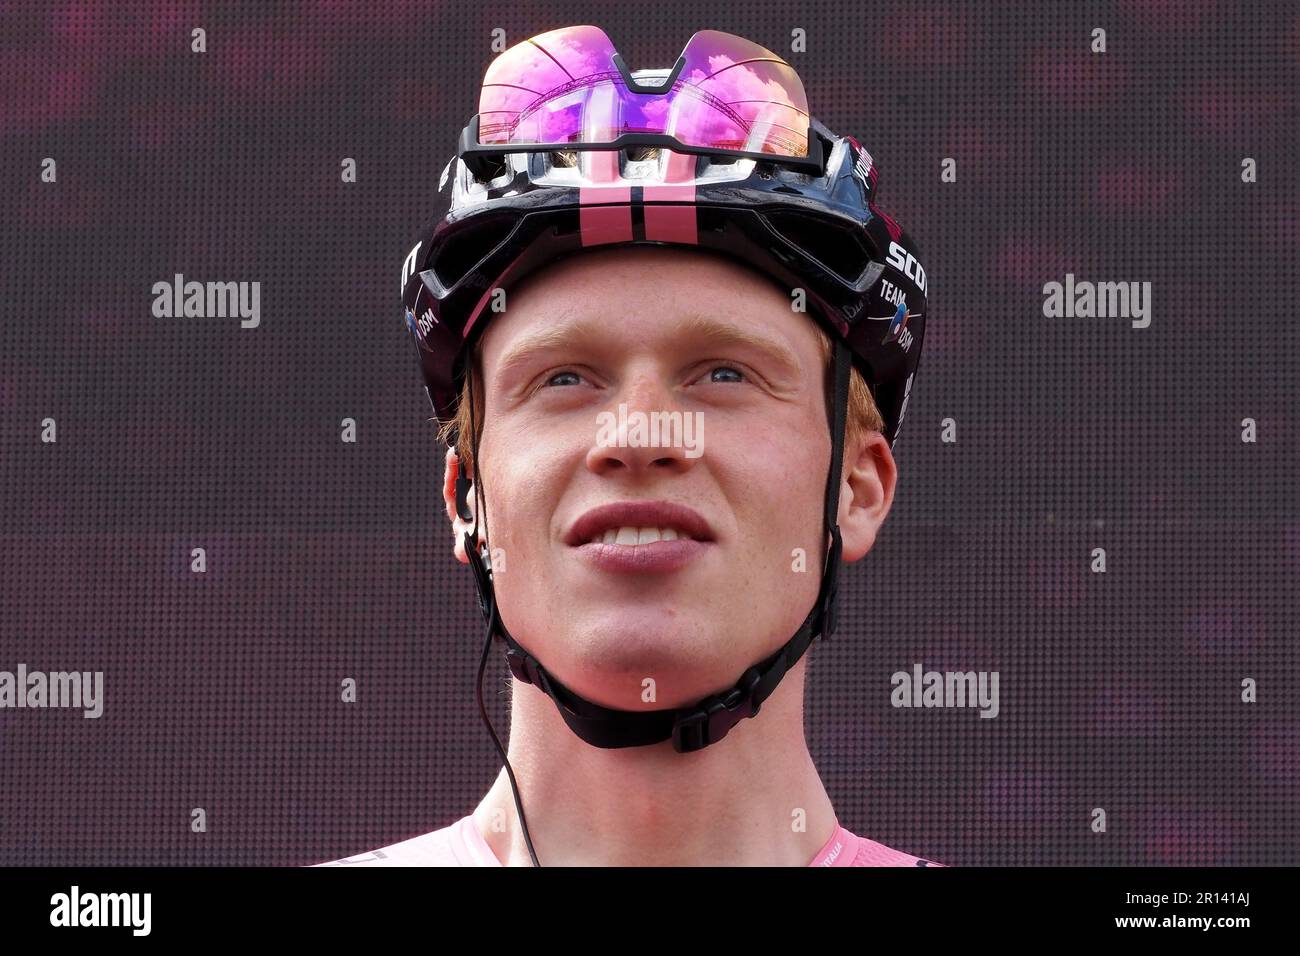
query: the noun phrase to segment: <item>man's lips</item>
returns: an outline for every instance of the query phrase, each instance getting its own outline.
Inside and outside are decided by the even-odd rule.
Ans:
[[[636,545],[623,545],[594,542],[576,546],[574,553],[596,570],[616,574],[661,574],[673,572],[683,569],[707,550],[717,546],[713,543],[685,538],[674,540],[662,540]]]
[[[564,538],[566,544],[576,547],[599,541],[606,531],[624,528],[654,528],[675,530],[679,539],[688,538],[696,542],[711,542],[715,540],[713,532],[707,521],[697,512],[687,506],[671,502],[643,500],[635,501],[612,502],[590,510],[576,520]],[[670,546],[673,542],[665,541],[636,546],[646,548],[661,544]],[[632,547],[629,545],[609,545],[608,547]]]

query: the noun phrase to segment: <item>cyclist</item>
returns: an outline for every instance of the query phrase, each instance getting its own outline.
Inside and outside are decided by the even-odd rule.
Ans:
[[[936,865],[852,833],[841,825],[804,742],[804,653],[815,636],[832,634],[839,565],[868,553],[892,503],[898,470],[892,454],[920,359],[928,288],[915,244],[875,203],[877,170],[865,148],[812,119],[799,76],[781,57],[745,39],[706,29],[693,35],[672,69],[630,71],[602,29],[580,25],[532,37],[499,55],[486,72],[478,107],[438,185],[445,204],[402,266],[405,317],[447,450],[443,491],[458,561],[471,565],[486,623],[478,686],[493,641],[502,641],[514,679],[508,754],[488,722],[505,767],[475,810],[447,827],[329,865],[642,865]]]

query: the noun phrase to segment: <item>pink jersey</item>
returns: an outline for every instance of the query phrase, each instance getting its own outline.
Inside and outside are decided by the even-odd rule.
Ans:
[[[449,826],[357,856],[318,864],[314,866],[498,866],[502,865],[474,823],[472,815],[466,815]],[[856,866],[942,866],[928,859],[916,857],[853,834],[837,822],[835,831],[808,866],[839,867]]]

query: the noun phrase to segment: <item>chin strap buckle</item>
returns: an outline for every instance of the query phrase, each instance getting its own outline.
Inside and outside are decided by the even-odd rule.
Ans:
[[[671,738],[675,752],[685,753],[698,751],[722,739],[740,720],[755,716],[759,711],[762,701],[754,694],[762,675],[755,665],[745,671],[736,687],[720,695],[713,695],[687,714],[674,720]]]
[[[540,687],[542,686],[536,663],[531,656],[519,649],[511,648],[506,651],[506,658],[511,671],[516,678],[525,683]]]

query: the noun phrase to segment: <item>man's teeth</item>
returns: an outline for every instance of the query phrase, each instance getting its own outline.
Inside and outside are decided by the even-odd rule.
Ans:
[[[681,534],[675,529],[646,527],[640,528],[628,526],[615,529],[609,529],[589,543],[596,543],[626,545],[642,545],[662,540],[667,541],[681,539],[689,539],[689,535]]]

